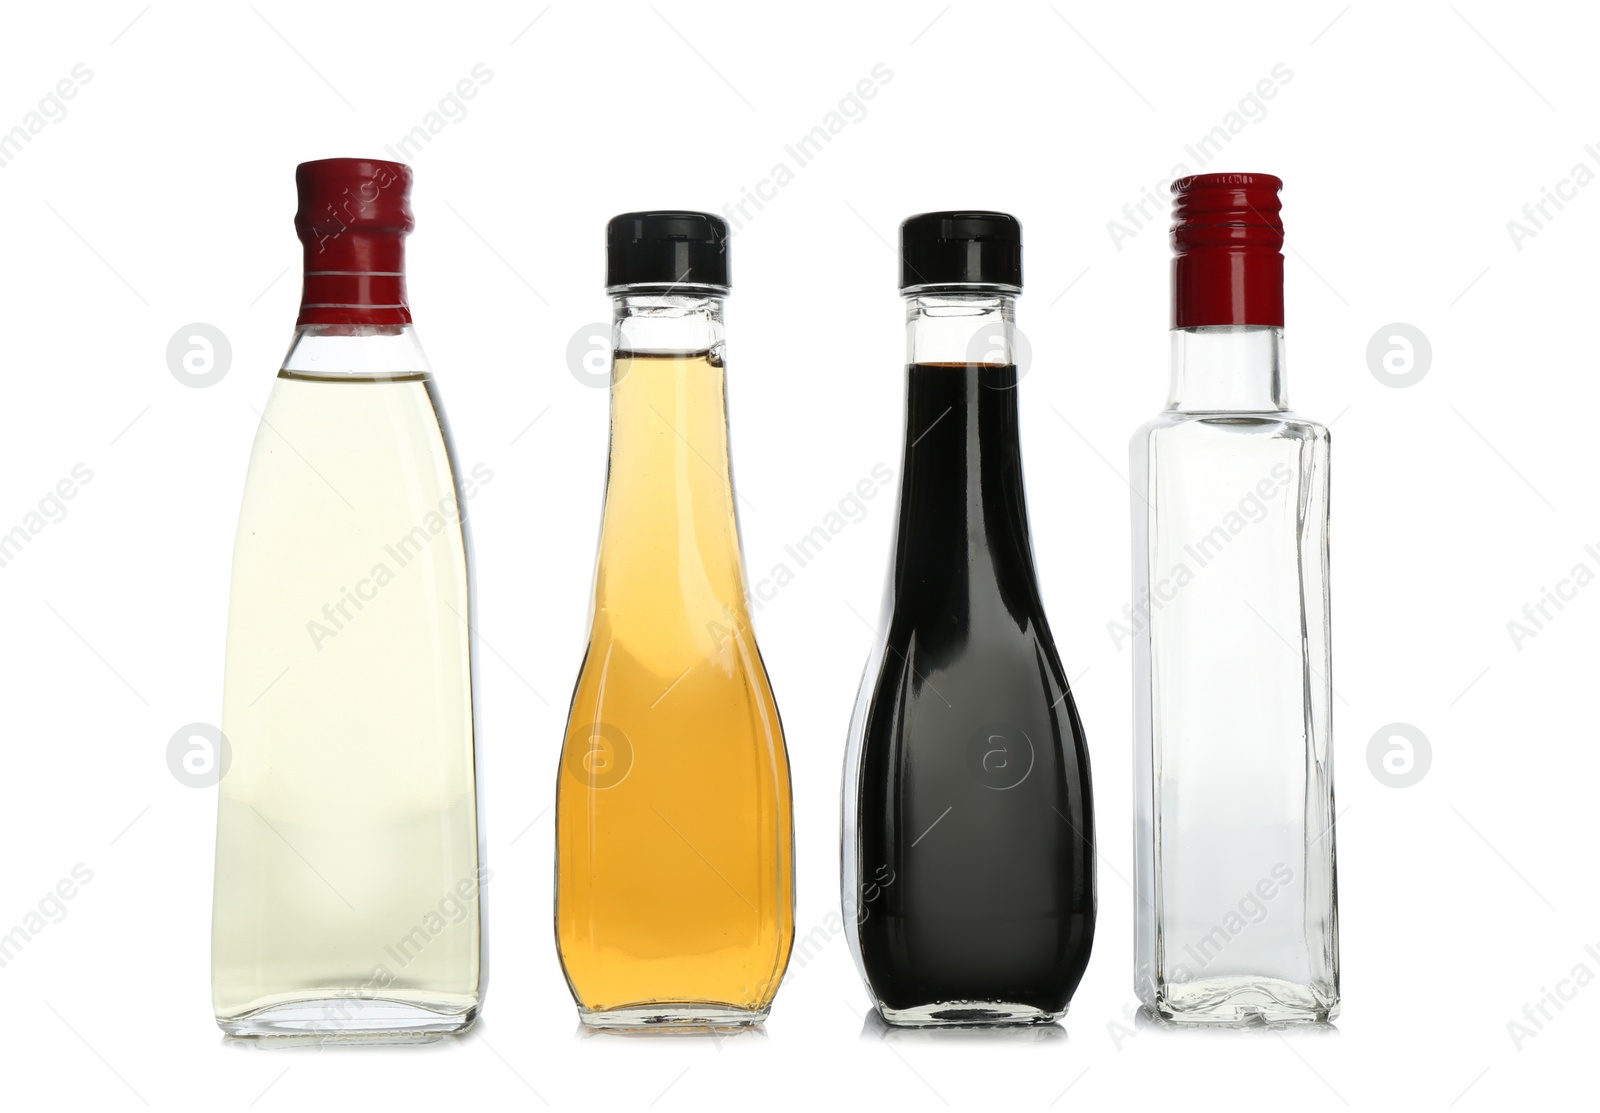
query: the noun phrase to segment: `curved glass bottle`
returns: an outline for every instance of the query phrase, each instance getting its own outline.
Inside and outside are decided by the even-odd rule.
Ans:
[[[877,650],[866,668],[845,764],[842,896],[852,953],[874,1003],[888,1023],[914,1026],[1049,1022],[1063,1015],[1088,963],[1095,918],[1094,830],[1087,749],[1071,694],[1046,623],[1034,569],[1023,490],[1017,420],[1018,374],[1012,362],[1014,289],[971,287],[912,291],[907,300],[909,370],[899,519]],[[979,346],[993,362],[971,361]]]
[[[557,790],[556,936],[562,965],[584,1022],[600,1028],[667,1024],[747,1025],[765,1018],[788,960],[793,937],[793,842],[789,773],[779,715],[750,624],[728,455],[721,290],[655,290],[641,286],[615,291],[610,453],[590,638],[573,699]]]

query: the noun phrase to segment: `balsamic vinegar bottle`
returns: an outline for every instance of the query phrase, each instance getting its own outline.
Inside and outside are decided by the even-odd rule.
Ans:
[[[294,339],[267,401],[252,453],[234,549],[222,723],[233,760],[219,786],[212,943],[212,983],[216,1020],[234,1036],[318,1035],[328,1038],[460,1031],[474,1022],[483,992],[481,865],[476,796],[469,544],[457,470],[427,360],[413,330],[404,285],[403,238],[411,229],[410,170],[400,163],[332,158],[298,166],[299,209],[295,221],[305,257],[303,299]]]
[[[1096,910],[1094,830],[1088,757],[1081,724],[1047,625],[1036,579],[1024,498],[1018,432],[1018,371],[1014,363],[1014,301],[1021,288],[1021,225],[1007,214],[945,211],[914,216],[901,226],[902,290],[907,306],[908,377],[904,456],[897,529],[878,647],[867,666],[851,729],[843,792],[842,900],[852,952],[872,1000],[887,1023],[911,1026],[1049,1023],[1064,1014],[1090,957]]]
[[[767,1016],[793,942],[793,836],[788,763],[778,711],[754,636],[744,580],[728,448],[723,303],[729,289],[726,223],[707,213],[663,211],[623,214],[608,224],[608,291],[614,300],[610,451],[589,643],[574,692],[556,793],[556,934],[560,958],[584,1025],[597,1028],[756,1025]]]
[[[1131,448],[1134,536],[1136,944],[1135,989],[1145,1006],[1171,1021],[1232,1024],[1330,1020],[1340,1008],[1332,766],[1328,550],[1329,430],[1288,410],[1284,381],[1283,231],[1277,178],[1263,174],[1203,174],[1174,182],[1172,380],[1166,409],[1134,435]]]

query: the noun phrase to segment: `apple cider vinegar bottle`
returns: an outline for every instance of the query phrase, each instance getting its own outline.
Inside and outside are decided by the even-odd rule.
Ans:
[[[557,791],[556,935],[563,967],[585,1025],[608,1028],[679,1025],[742,1026],[764,1020],[788,960],[793,937],[793,844],[789,773],[777,708],[751,628],[729,462],[724,373],[723,301],[728,289],[727,225],[715,216],[690,211],[619,215],[608,226],[608,288],[614,306],[610,454],[589,641],[572,702]]]

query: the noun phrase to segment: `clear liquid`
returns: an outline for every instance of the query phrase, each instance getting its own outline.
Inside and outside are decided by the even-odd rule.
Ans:
[[[220,786],[212,951],[214,1006],[220,1024],[234,1034],[449,1030],[470,1022],[480,997],[480,885],[474,778],[467,558],[448,446],[426,373],[391,379],[306,376],[285,371],[274,385],[252,455],[234,554],[222,727],[233,757]]]
[[[1337,935],[1331,773],[1327,554],[1328,436],[1325,428],[1287,413],[1181,413],[1170,410],[1135,436],[1132,452],[1135,521],[1136,775],[1137,844],[1136,989],[1144,1003],[1170,1019],[1231,1023],[1331,1019],[1338,1011]]]
[[[675,1022],[748,1023],[765,1016],[785,967],[793,938],[792,822],[788,765],[776,704],[749,624],[728,462],[723,368],[706,355],[619,355],[613,373],[611,452],[589,643],[575,692],[562,756],[557,798],[557,941],[566,976],[587,1024],[618,1027]]]

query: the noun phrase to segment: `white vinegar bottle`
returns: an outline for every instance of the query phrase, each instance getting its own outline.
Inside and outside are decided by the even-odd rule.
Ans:
[[[296,228],[305,246],[304,294],[296,335],[264,411],[252,454],[234,552],[222,728],[233,758],[219,789],[212,951],[213,993],[217,1023],[231,1035],[365,1036],[448,1032],[471,1025],[483,994],[481,867],[475,780],[470,565],[462,491],[427,362],[414,334],[404,289],[402,240],[411,229],[409,168],[397,163],[335,158],[299,166]]]
[[[1329,436],[1327,429],[1288,410],[1284,386],[1282,230],[1278,178],[1261,174],[1204,174],[1175,182],[1173,380],[1167,408],[1134,436],[1131,448],[1134,533],[1136,937],[1135,986],[1143,1005],[1168,1020],[1236,1024],[1331,1020],[1339,1006],[1332,753],[1328,561]]]

